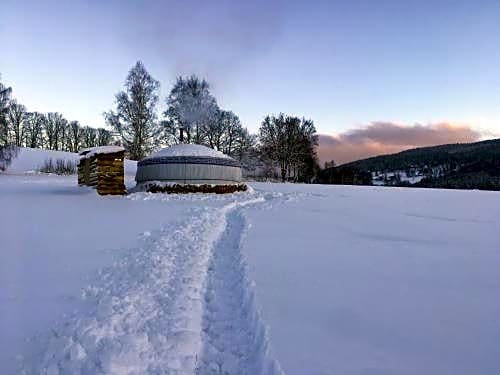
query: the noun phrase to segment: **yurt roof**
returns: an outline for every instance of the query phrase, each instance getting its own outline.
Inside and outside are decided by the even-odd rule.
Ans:
[[[231,159],[229,156],[221,152],[208,147],[202,145],[192,144],[177,144],[160,150],[150,155],[146,159],[158,158],[169,157],[188,157],[190,156],[199,157],[224,158]]]

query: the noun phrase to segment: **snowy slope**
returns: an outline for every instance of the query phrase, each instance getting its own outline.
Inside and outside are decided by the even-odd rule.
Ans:
[[[19,153],[8,168],[6,173],[26,173],[35,172],[43,165],[44,161],[50,158],[54,161],[58,159],[68,160],[77,163],[79,159],[78,153],[73,153],[61,151],[45,150],[34,148],[23,148],[19,148]],[[137,164],[135,161],[125,160],[125,174],[130,176],[135,174]]]
[[[50,158],[54,160],[59,159],[68,160],[77,163],[79,159],[78,154],[60,151],[45,150],[33,148],[20,148],[17,157],[12,162],[10,166],[8,167],[7,172],[12,173],[16,173],[35,172],[42,167],[44,161]]]
[[[500,368],[498,317],[500,308],[499,194],[488,192],[254,183],[249,192],[228,195],[170,195],[138,193],[123,197],[99,197],[93,190],[77,187],[73,177],[42,175],[0,175],[0,204],[5,220],[0,227],[0,333],[0,373],[57,374],[158,374],[422,374],[496,374]]]
[[[264,211],[252,206],[246,216],[252,225],[246,238],[244,249],[250,265],[250,276],[257,283],[257,298],[262,308],[264,321],[270,326],[273,352],[287,374],[403,374],[407,375],[434,374],[498,374],[500,368],[500,194],[492,192],[337,186],[252,184],[257,191],[297,195],[297,199]]]

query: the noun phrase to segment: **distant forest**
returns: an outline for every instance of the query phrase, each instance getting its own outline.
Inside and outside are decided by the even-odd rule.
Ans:
[[[396,154],[379,156],[353,162],[340,166],[346,171],[354,171],[361,176],[374,173],[403,172],[408,176],[415,175],[416,171],[424,177],[420,181],[412,184],[406,181],[396,181],[393,186],[406,186],[440,188],[467,189],[500,190],[500,139],[496,139],[467,144],[452,144],[430,147],[419,148],[405,151]]]

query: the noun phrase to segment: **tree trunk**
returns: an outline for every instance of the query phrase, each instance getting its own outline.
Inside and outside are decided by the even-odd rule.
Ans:
[[[281,178],[282,182],[285,182],[286,178],[287,169],[285,165],[282,165],[281,168]]]

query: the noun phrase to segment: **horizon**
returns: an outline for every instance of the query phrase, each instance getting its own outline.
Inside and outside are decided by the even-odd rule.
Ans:
[[[277,1],[271,4],[261,1],[245,4],[223,1],[207,4],[193,0],[181,4],[150,1],[145,3],[77,1],[70,5],[56,1],[20,3],[9,0],[4,5],[6,15],[0,22],[0,36],[6,45],[0,63],[3,82],[13,88],[13,95],[31,111],[60,112],[67,118],[94,127],[104,126],[103,112],[113,108],[115,94],[122,89],[127,72],[140,59],[153,76],[161,82],[159,113],[165,108],[165,98],[177,75],[197,74],[207,79],[221,107],[235,112],[250,131],[256,133],[264,115],[282,112],[313,119],[322,142],[319,151],[321,163],[332,158],[339,164],[368,157],[439,144],[479,141],[500,136],[500,101],[500,54],[495,46],[500,27],[494,16],[500,9],[499,3],[465,1],[461,2],[441,1],[437,4],[402,4],[393,0],[366,5],[323,1],[315,3]],[[193,28],[183,27],[190,20]]]

